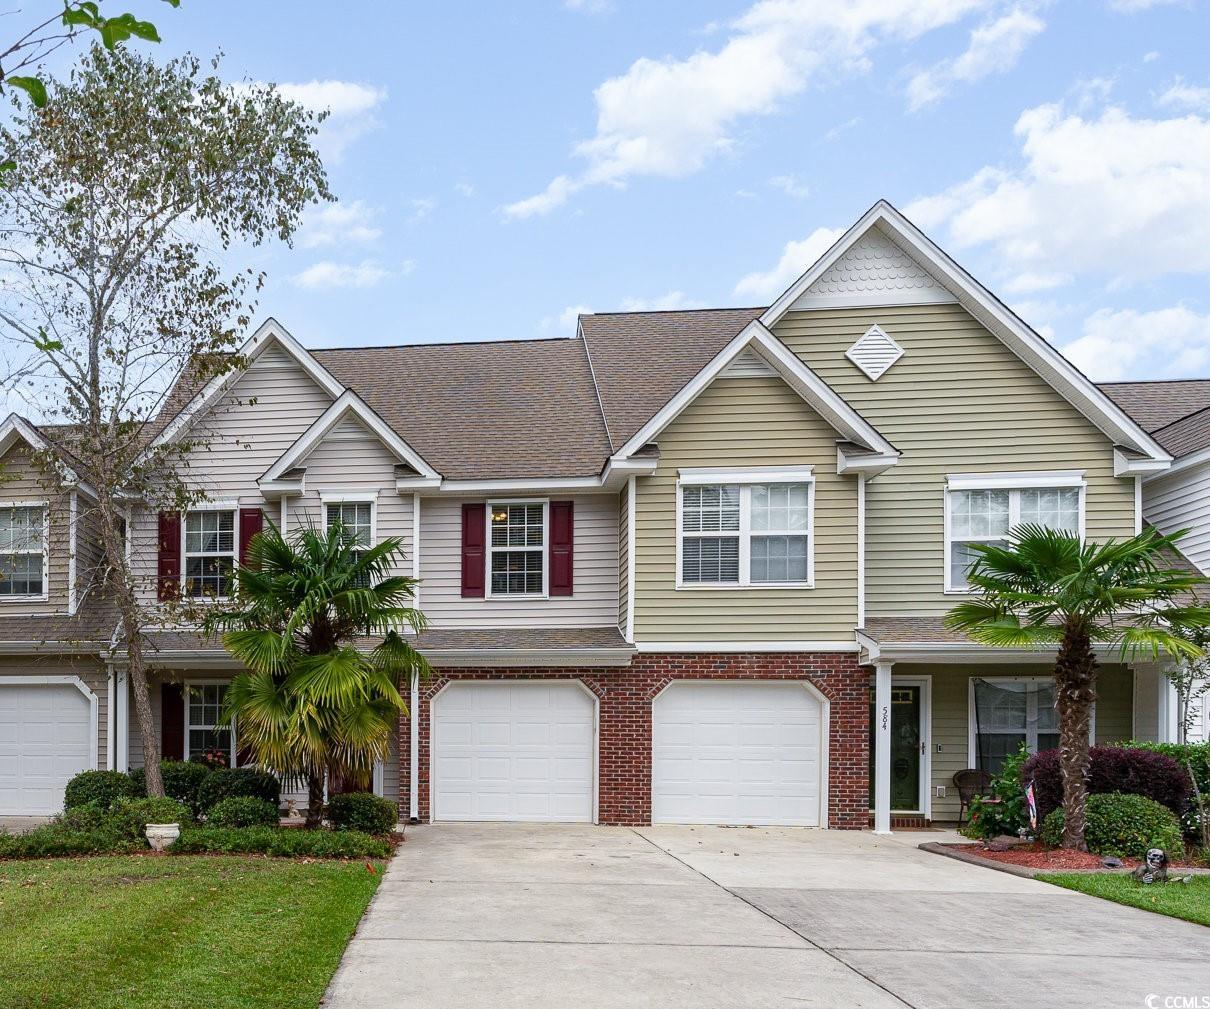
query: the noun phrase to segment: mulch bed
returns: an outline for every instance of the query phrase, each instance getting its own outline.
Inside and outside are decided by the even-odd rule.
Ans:
[[[1020,846],[1004,851],[990,851],[981,843],[946,845],[951,848],[971,853],[990,860],[1038,870],[1058,872],[1078,870],[1102,870],[1102,856],[1086,852],[1080,852],[1067,849],[1049,849],[1038,843]],[[1174,859],[1170,863],[1172,867],[1189,867],[1195,864],[1183,859]],[[1140,860],[1131,858],[1122,858],[1123,867],[1132,869],[1138,865]]]

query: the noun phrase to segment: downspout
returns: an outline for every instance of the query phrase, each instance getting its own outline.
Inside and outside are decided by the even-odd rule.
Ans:
[[[114,667],[112,663],[107,663],[107,705],[106,748],[106,770],[115,770],[116,692],[116,676]]]
[[[866,529],[865,514],[866,478],[864,474],[858,473],[857,478],[857,623],[858,628],[864,628],[866,607],[865,590],[865,551]]]
[[[418,804],[419,794],[418,783],[419,761],[419,671],[413,671],[410,687],[409,710],[410,729],[409,734],[409,823],[419,823],[419,811]],[[413,522],[412,577],[419,582],[421,570],[420,555],[420,515],[421,499],[417,491],[413,496]],[[420,607],[420,589],[417,583],[413,600],[414,607]]]

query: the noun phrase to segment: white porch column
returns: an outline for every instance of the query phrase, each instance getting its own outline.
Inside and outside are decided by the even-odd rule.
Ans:
[[[116,743],[114,766],[115,770],[125,772],[129,770],[129,707],[128,670],[119,666],[116,670],[117,687],[114,723],[115,727]]]
[[[409,748],[409,817],[412,822],[418,822],[419,814],[419,792],[418,781],[419,759],[419,674],[414,671],[411,678],[409,715],[410,719]]]
[[[891,702],[892,662],[876,662],[875,667],[875,719],[873,739],[875,775],[874,832],[878,834],[891,834],[890,784]]]

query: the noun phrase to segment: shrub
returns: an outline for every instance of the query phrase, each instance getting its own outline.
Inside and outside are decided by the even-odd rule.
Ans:
[[[397,809],[394,803],[371,793],[358,792],[334,795],[327,804],[327,817],[334,828],[352,830],[379,835],[389,833],[397,823]]]
[[[277,778],[266,772],[253,768],[226,768],[211,772],[202,784],[199,793],[199,804],[202,811],[208,811],[224,799],[236,796],[249,796],[259,798],[273,804],[275,808],[279,806],[280,784]]]
[[[232,796],[221,800],[209,811],[206,822],[208,826],[235,828],[258,826],[277,826],[279,821],[279,810],[274,804],[263,799],[252,796]]]
[[[95,800],[88,803],[67,809],[54,820],[54,824],[69,832],[86,832],[111,830],[113,820],[111,809],[104,807],[99,801]]]
[[[280,857],[349,858],[387,858],[392,851],[388,841],[355,831],[309,830],[263,826],[239,828],[212,827],[208,825],[184,830],[171,849],[173,853],[196,854],[200,853],[223,854],[254,853]]]
[[[1162,847],[1171,857],[1185,854],[1180,824],[1172,811],[1156,801],[1137,794],[1098,793],[1088,796],[1085,837],[1090,851],[1102,855],[1142,858],[1149,847]],[[1059,846],[1064,826],[1064,811],[1060,808],[1052,811],[1043,822],[1042,841],[1049,846]]]
[[[132,839],[142,839],[147,823],[178,823],[186,826],[190,821],[190,816],[186,807],[176,800],[168,797],[154,797],[156,798],[123,799],[116,803],[110,815],[113,831],[121,836]]]
[[[1186,810],[1191,790],[1188,772],[1169,756],[1146,749],[1108,746],[1091,748],[1088,787],[1090,794],[1118,793],[1140,795],[1158,802],[1179,817]],[[1040,821],[1044,819],[1064,801],[1058,749],[1040,752],[1028,760],[1022,769],[1022,782],[1033,780]]]
[[[206,764],[192,761],[177,761],[163,760],[160,765],[162,778],[166,796],[175,799],[187,807],[192,818],[196,819],[203,810],[200,800],[200,791],[203,784],[213,772]],[[136,768],[129,773],[131,784],[131,794],[146,798],[145,768]]]
[[[21,835],[10,835],[0,834],[0,859],[9,858],[13,859],[124,853],[146,848],[146,841],[122,837],[109,830],[77,830],[60,823],[50,823]]]
[[[973,839],[989,839],[1005,834],[1015,837],[1020,829],[1028,826],[1028,814],[1021,776],[1021,767],[1031,756],[1023,743],[1017,753],[1006,758],[1001,770],[992,780],[985,796],[974,798],[971,803],[968,822],[959,829],[962,834]]]
[[[1165,755],[1173,759],[1188,773],[1192,772],[1204,802],[1210,807],[1210,742],[1178,744],[1174,743],[1132,742],[1124,745]],[[1187,834],[1196,835],[1200,832],[1200,821],[1195,802],[1195,796],[1191,794],[1182,818],[1182,823]]]
[[[72,777],[65,788],[64,803],[65,809],[71,809],[95,803],[103,809],[109,809],[116,800],[131,795],[131,782],[127,775],[119,771],[87,770]]]

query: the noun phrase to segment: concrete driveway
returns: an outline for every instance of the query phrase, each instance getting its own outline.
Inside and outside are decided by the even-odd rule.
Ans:
[[[342,1009],[415,1006],[436,1009],[603,1009],[622,1006],[703,1009],[707,1007],[956,1007],[1146,1007],[1146,995],[1210,995],[1210,930],[917,851],[916,842],[936,835],[902,834],[890,839],[849,832],[701,827],[625,828],[470,824],[416,827],[394,860],[330,988],[325,1005]]]

